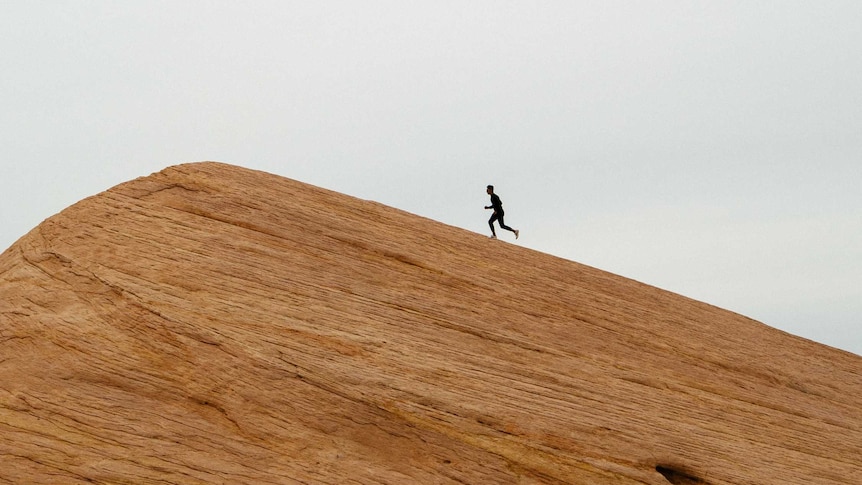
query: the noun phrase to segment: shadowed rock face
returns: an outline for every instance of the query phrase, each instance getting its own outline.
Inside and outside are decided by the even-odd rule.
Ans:
[[[862,478],[862,358],[777,331],[742,316],[598,270],[385,207],[275,176],[217,163],[180,165],[88,198],[41,224],[0,256],[0,483],[121,483],[654,484],[860,484]]]

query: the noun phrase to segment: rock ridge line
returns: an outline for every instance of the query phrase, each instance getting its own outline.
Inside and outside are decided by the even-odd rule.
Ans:
[[[51,217],[0,255],[0,483],[353,484],[793,484],[856,485],[862,482],[862,357],[796,337],[732,312],[577,263],[509,244],[388,207],[267,173],[215,162],[173,166],[88,198]]]

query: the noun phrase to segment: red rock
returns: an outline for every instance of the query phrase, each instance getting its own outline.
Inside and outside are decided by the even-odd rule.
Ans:
[[[862,477],[862,357],[795,337],[731,312],[579,264],[498,241],[390,208],[272,175],[216,163],[180,165],[88,198],[42,223],[0,256],[0,483],[122,483],[655,484],[860,484]]]

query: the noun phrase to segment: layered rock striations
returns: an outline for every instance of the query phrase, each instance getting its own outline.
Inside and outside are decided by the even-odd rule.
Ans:
[[[84,200],[42,223],[0,256],[0,483],[365,484],[862,484],[862,358],[783,333],[739,315],[609,273],[458,229],[372,202],[360,200],[265,173],[214,163],[175,166]]]

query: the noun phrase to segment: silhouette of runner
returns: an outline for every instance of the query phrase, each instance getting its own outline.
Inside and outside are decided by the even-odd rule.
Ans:
[[[492,240],[497,238],[494,225],[494,221],[499,221],[500,228],[513,232],[515,234],[515,238],[518,239],[519,235],[519,230],[514,229],[504,224],[504,213],[500,197],[494,193],[494,189],[493,185],[487,185],[486,193],[490,195],[491,199],[491,206],[485,206],[485,209],[493,209],[493,214],[488,222],[492,232]]]

